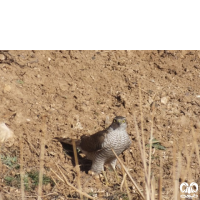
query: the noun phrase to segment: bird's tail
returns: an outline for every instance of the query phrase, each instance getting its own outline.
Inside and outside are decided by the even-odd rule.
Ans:
[[[79,146],[81,141],[77,139],[66,138],[62,137],[57,137],[53,138],[60,142],[65,144],[69,144],[72,145],[72,140],[74,140],[77,147]]]

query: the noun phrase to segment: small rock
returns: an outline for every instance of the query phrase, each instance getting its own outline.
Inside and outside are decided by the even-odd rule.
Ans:
[[[3,90],[4,93],[6,93],[11,91],[11,86],[9,85],[5,85],[5,86]]]
[[[52,151],[48,153],[51,155],[54,156],[56,155],[56,153]]]
[[[51,58],[49,56],[48,59],[49,63],[51,60]]]
[[[79,130],[83,129],[83,128],[80,122],[78,121],[75,126],[74,128],[77,129],[81,129]]]
[[[197,98],[200,98],[200,95],[196,95]]]
[[[6,57],[2,54],[0,54],[0,59],[1,61],[5,60]]]
[[[162,97],[161,100],[162,105],[163,104],[167,104],[168,100],[168,97]]]
[[[151,104],[154,102],[154,101],[152,97],[149,97],[149,101],[148,99],[150,105]]]
[[[13,131],[8,128],[5,123],[0,123],[0,142],[5,143],[6,148],[7,147],[11,147],[14,143],[14,135]]]

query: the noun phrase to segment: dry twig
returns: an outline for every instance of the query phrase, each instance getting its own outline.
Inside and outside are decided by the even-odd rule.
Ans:
[[[141,192],[135,181],[133,180],[130,174],[127,169],[117,155],[112,148],[111,149],[119,162],[127,174],[134,185],[141,197],[144,199],[144,196]]]
[[[42,195],[42,188],[43,180],[44,164],[44,159],[45,143],[46,133],[47,129],[46,120],[46,116],[43,116],[42,120],[43,122],[43,124],[41,136],[41,143],[40,158],[40,164],[39,177],[38,192],[38,200],[40,200]]]
[[[81,192],[82,188],[81,190],[80,177],[80,169],[78,163],[78,159],[76,147],[75,141],[76,140],[72,139],[73,150],[75,159],[75,165],[77,166],[75,166],[77,174],[77,180],[78,188]],[[80,194],[80,198],[83,199],[83,197],[81,193]]]
[[[23,134],[21,130],[20,135],[20,172],[21,186],[21,194],[22,200],[26,199],[25,198],[24,185],[24,172],[23,165],[24,167],[23,163],[24,165],[23,160]]]
[[[62,175],[64,179],[66,184],[72,188],[80,194],[81,194],[91,199],[95,199],[95,198],[91,196],[86,193],[81,191],[76,188],[71,184],[68,182],[65,176],[62,172],[58,165],[56,163],[56,165],[58,169]]]

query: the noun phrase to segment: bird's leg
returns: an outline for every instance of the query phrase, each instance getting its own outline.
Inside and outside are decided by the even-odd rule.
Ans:
[[[96,156],[92,163],[92,165],[91,170],[96,173],[99,174],[102,172],[106,183],[107,186],[108,184],[108,180],[106,174],[104,170],[104,163],[105,163],[104,159],[103,159],[100,157]]]
[[[92,165],[91,170],[98,174],[100,174],[102,171],[103,176],[105,180],[105,184],[108,186],[109,184],[106,174],[104,170],[104,166],[105,160],[100,157],[96,156],[92,163]]]
[[[113,169],[118,183],[120,182],[120,181],[119,177],[115,168],[117,159],[116,158],[110,162],[110,164],[112,168]]]
[[[99,175],[96,173],[90,170],[89,170],[88,174],[89,174],[95,177],[95,179],[100,178],[101,178],[100,173]],[[105,180],[105,185],[109,186],[110,185],[107,178],[106,173],[103,169],[102,173]]]

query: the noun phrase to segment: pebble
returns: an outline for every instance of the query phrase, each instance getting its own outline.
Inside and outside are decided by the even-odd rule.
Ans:
[[[13,145],[14,141],[14,135],[13,131],[8,128],[5,123],[1,122],[3,123],[0,123],[0,142],[5,143],[6,148],[7,147],[11,147]]]
[[[162,97],[161,100],[162,105],[163,104],[167,104],[168,100],[168,97]]]
[[[6,57],[2,54],[0,54],[0,59],[1,61],[5,60]]]

